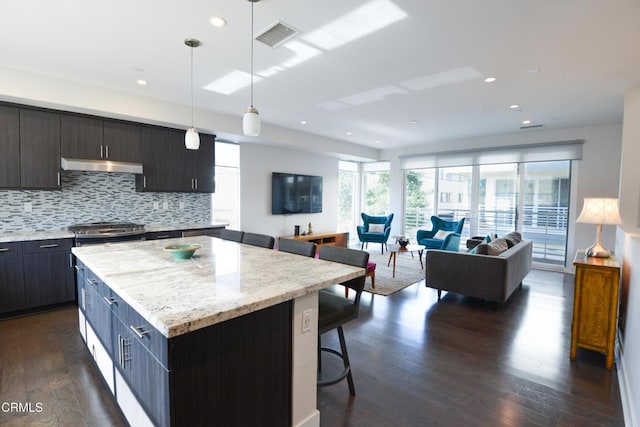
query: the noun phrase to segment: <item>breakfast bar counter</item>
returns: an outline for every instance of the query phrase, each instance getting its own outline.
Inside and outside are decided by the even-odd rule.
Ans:
[[[204,236],[187,238],[73,247],[77,262],[80,333],[114,397],[131,425],[291,425],[310,426],[319,424],[319,414],[316,408],[317,300],[319,290],[364,274],[364,269]],[[191,259],[177,260],[163,248],[171,244],[197,244],[201,246]],[[311,329],[303,329],[302,312],[311,313]]]

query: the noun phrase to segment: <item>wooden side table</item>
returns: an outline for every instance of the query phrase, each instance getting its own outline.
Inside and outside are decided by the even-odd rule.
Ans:
[[[588,257],[581,251],[577,251],[573,263],[576,270],[575,281],[572,330],[571,340],[570,359],[575,360],[578,347],[600,352],[606,355],[606,369],[613,369],[615,340],[620,274],[620,265],[615,257],[601,258]]]

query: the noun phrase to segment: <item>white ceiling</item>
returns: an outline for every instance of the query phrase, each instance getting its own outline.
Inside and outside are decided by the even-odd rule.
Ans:
[[[622,122],[624,89],[640,83],[640,2],[631,0],[264,0],[254,4],[256,34],[279,19],[301,31],[294,40],[312,47],[304,37],[369,3],[397,8],[407,16],[376,31],[320,54],[254,84],[254,103],[266,123],[382,149],[518,131],[524,119],[548,129]],[[199,39],[203,45],[194,51],[195,104],[199,108],[240,116],[249,104],[249,87],[228,95],[216,94],[202,87],[234,70],[250,71],[250,2],[242,0],[109,0],[19,0],[0,4],[0,66],[127,92],[189,106],[190,50],[182,43],[187,36]],[[295,55],[285,45],[274,49],[255,41],[255,72],[285,63]],[[228,25],[217,29],[208,22],[212,16],[224,16]],[[149,82],[144,88],[134,82],[141,77]],[[498,79],[492,84],[482,82],[488,75]],[[520,112],[508,109],[514,103],[520,105]]]

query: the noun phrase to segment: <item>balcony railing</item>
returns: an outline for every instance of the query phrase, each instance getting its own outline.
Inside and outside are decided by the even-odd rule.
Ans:
[[[566,239],[568,223],[568,207],[544,207],[524,206],[522,221],[522,231],[523,237],[533,241],[533,258],[535,262],[559,265],[564,265],[566,254]],[[486,235],[493,232],[499,235],[515,230],[517,214],[515,209],[499,210],[487,210],[484,206],[480,206],[478,213],[477,230],[476,235]],[[433,213],[423,209],[409,208],[405,214],[405,236],[415,236],[417,229],[431,229],[431,223],[430,218]],[[462,243],[469,237],[469,219],[470,215],[468,210],[458,210],[454,209],[437,213],[439,216],[455,220],[466,217],[467,221],[462,234]]]

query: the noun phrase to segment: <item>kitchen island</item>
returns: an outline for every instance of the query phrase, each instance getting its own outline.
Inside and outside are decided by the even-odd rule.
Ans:
[[[363,269],[203,236],[189,238],[99,245],[73,248],[77,261],[80,331],[100,371],[131,425],[319,425],[319,414],[316,408],[317,292],[321,289],[365,274]],[[196,243],[202,246],[191,260],[174,260],[163,246],[176,243]],[[302,332],[302,311],[312,312],[311,331]]]

